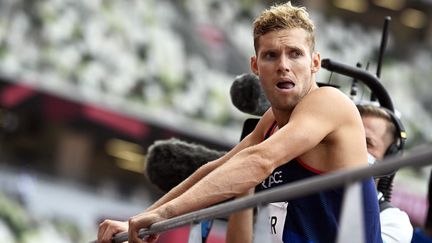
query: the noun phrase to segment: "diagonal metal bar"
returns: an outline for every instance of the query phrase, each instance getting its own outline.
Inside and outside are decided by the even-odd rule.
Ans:
[[[409,166],[418,167],[432,164],[432,145],[428,144],[407,152],[405,157],[393,157],[386,160],[373,166],[356,169],[347,170],[343,170],[292,183],[288,185],[265,191],[249,196],[189,213],[176,217],[153,224],[149,229],[142,229],[139,233],[140,237],[150,234],[158,233],[193,223],[197,223],[202,220],[223,217],[227,216],[232,213],[272,202],[280,201],[284,201],[340,186],[373,176],[387,174],[400,168]],[[115,235],[113,242],[123,242],[128,240],[128,236],[127,232],[122,232]]]

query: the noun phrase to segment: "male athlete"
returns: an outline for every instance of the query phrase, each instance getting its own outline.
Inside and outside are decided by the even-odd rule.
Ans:
[[[264,91],[271,104],[271,108],[264,114],[253,131],[229,152],[220,158],[204,165],[142,213],[132,217],[126,222],[107,220],[99,225],[98,242],[110,242],[115,233],[128,230],[129,234],[129,242],[156,242],[157,235],[151,236],[144,241],[138,238],[138,231],[160,221],[210,206],[216,203],[247,193],[259,185],[263,190],[294,181],[341,169],[353,169],[367,165],[367,154],[361,118],[355,106],[349,98],[337,89],[330,87],[318,87],[315,80],[321,63],[320,54],[314,50],[314,26],[304,8],[294,7],[289,2],[263,11],[254,22],[253,29],[255,54],[250,61],[252,71],[259,76]],[[308,242],[334,242],[337,234],[341,202],[344,192],[342,187],[288,202],[287,227],[284,227],[281,241]],[[366,210],[364,217],[367,222],[365,236],[367,242],[381,242],[378,205],[373,179],[363,182],[363,197]],[[262,184],[269,176],[278,178],[276,183]]]

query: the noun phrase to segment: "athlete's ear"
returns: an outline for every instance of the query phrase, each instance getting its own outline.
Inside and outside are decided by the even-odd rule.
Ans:
[[[312,73],[315,73],[320,69],[321,65],[321,60],[320,53],[318,52],[314,52],[312,55],[312,60],[311,65],[312,65],[311,69]]]
[[[255,56],[253,56],[250,58],[250,62],[251,70],[255,75],[259,75],[257,63],[257,57]]]

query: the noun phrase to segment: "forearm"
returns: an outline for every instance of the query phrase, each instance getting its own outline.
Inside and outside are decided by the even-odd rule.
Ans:
[[[214,162],[210,162],[206,164],[205,164],[199,168],[190,176],[178,185],[172,189],[158,200],[154,203],[148,208],[146,210],[147,212],[155,209],[177,197],[182,194],[217,167],[217,163],[215,160]]]
[[[246,148],[256,143],[257,139],[255,136],[249,135],[238,144],[230,151],[220,158],[214,161],[207,163],[194,172],[193,174],[184,181],[170,191],[145,211],[148,211],[156,209],[167,203],[180,197],[187,192],[194,186],[200,182],[202,178],[206,177],[212,172],[219,168],[235,156],[241,151]],[[221,177],[225,177],[222,174]]]
[[[166,203],[159,213],[169,218],[207,207],[225,200],[242,195],[250,189],[254,187],[268,176],[268,168],[259,162],[260,158],[259,156],[248,156],[248,152],[244,153],[242,153],[235,156],[232,159],[216,169],[215,170],[193,186],[187,191],[168,203]]]

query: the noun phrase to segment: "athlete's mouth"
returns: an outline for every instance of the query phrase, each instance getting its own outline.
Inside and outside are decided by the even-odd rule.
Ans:
[[[280,89],[291,89],[295,87],[295,84],[293,82],[289,81],[281,81],[277,83],[277,87]]]

